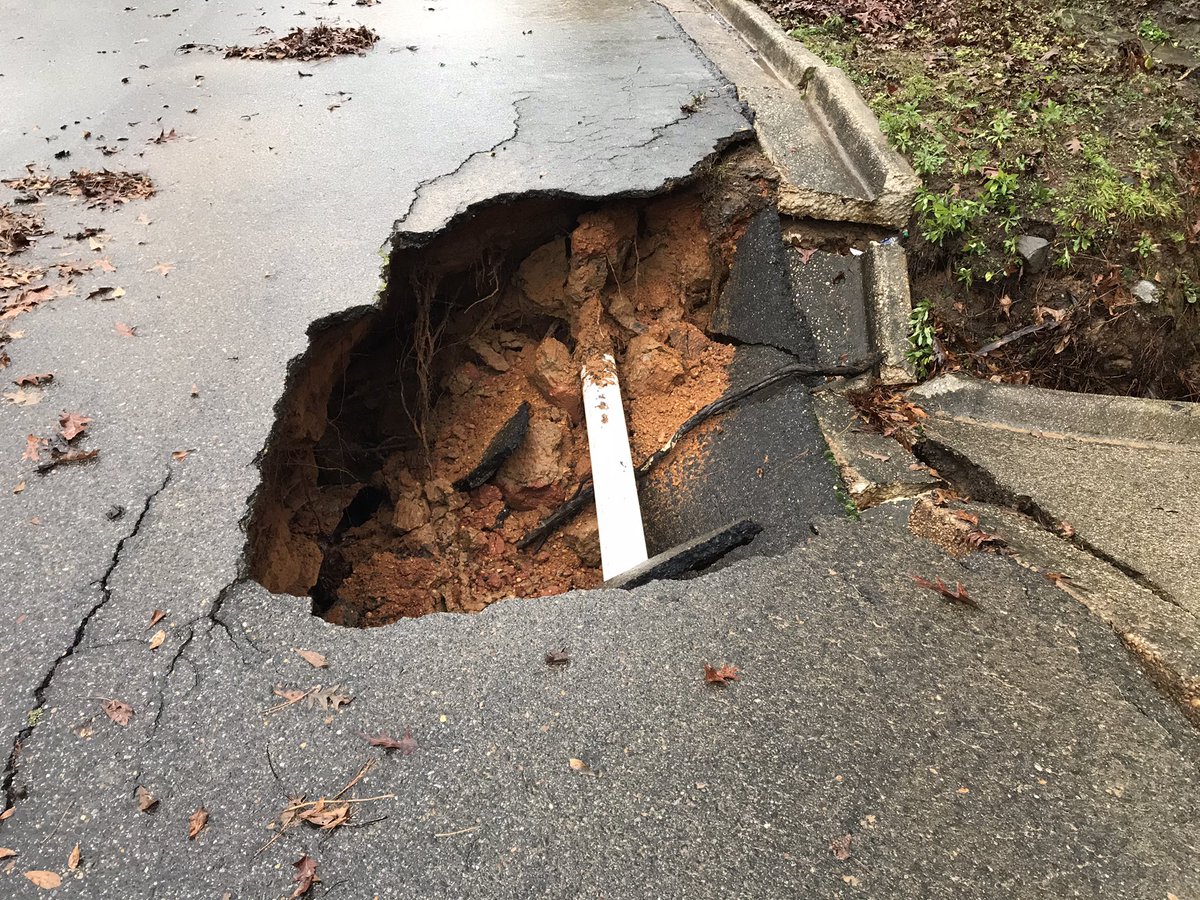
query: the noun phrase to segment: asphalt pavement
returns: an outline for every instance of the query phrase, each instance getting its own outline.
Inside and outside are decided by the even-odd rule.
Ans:
[[[77,277],[77,291],[14,319],[8,374],[55,373],[39,404],[1,407],[0,512],[6,527],[0,574],[0,719],[9,817],[0,823],[0,890],[7,897],[288,897],[298,858],[312,856],[320,879],[308,896],[382,897],[1197,896],[1197,733],[1144,675],[1109,627],[1037,573],[994,553],[953,560],[907,531],[903,504],[850,520],[825,498],[793,546],[687,582],[501,603],[476,616],[434,615],[373,630],[340,629],[312,616],[303,598],[273,596],[244,576],[242,525],[291,362],[304,351],[312,324],[375,301],[383,247],[395,230],[428,235],[483,204],[530,192],[591,197],[651,193],[687,177],[719,148],[750,133],[736,93],[659,6],[648,2],[396,2],[255,8],[222,0],[178,9],[164,2],[101,9],[72,0],[45,7],[0,0],[0,176],[21,176],[26,165],[147,171],[159,192],[108,211],[53,196],[44,202],[47,229],[28,261],[104,258],[116,269]],[[367,54],[314,63],[230,60],[204,46],[254,43],[321,16],[370,25],[382,38]],[[21,456],[28,434],[51,435],[63,410],[92,417],[84,445],[100,458],[39,476]],[[279,819],[287,807],[339,793],[364,768],[349,821],[334,829]],[[980,608],[950,603],[911,575],[964,581]],[[736,664],[739,681],[706,683],[704,665]],[[64,237],[83,226],[104,230],[101,251]],[[410,734],[399,749],[374,748],[365,736]],[[125,726],[103,712],[114,699],[133,709]],[[817,431],[806,417],[796,433],[819,454]],[[28,873],[53,872],[62,887],[41,889]],[[100,285],[124,289],[110,302],[86,296]],[[189,839],[188,819],[203,807],[208,821]],[[328,665],[315,669],[296,650],[323,653]],[[549,666],[544,654],[561,648],[571,663]],[[140,811],[139,787],[159,801]]]

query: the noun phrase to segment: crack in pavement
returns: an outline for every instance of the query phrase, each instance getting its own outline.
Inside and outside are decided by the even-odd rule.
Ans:
[[[450,171],[420,181],[414,191],[413,198],[404,214],[398,221],[402,222],[410,216],[420,200],[425,189],[440,181],[453,177],[460,172],[474,159],[485,154],[493,155],[507,143],[513,140],[518,136],[522,117],[521,104],[531,99],[533,95],[528,94],[512,101],[512,107],[514,115],[511,133],[490,147],[472,152]]]
[[[113,596],[109,583],[122,558],[123,551],[127,542],[137,535],[156,498],[167,488],[172,478],[172,470],[168,469],[162,483],[148,495],[130,531],[117,542],[107,569],[95,585],[99,588],[100,597],[84,615],[75,630],[71,644],[54,660],[40,683],[34,690],[34,710],[41,709],[47,692],[60,666],[73,655],[82,644],[89,624],[95,616]],[[0,786],[3,790],[5,808],[13,806],[17,799],[14,783],[19,765],[19,758],[23,744],[30,738],[36,727],[36,719],[21,729],[14,739],[5,767]]]

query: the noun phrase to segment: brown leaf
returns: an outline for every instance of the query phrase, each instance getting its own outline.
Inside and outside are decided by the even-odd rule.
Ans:
[[[27,386],[43,386],[50,383],[54,378],[54,374],[49,371],[44,373],[33,373],[21,376],[15,379],[14,382],[18,387]]]
[[[166,616],[166,612],[157,608],[153,610],[149,623],[146,628],[146,631],[153,627]]]
[[[6,392],[1,395],[5,400],[19,406],[31,406],[40,403],[44,396],[39,392],[21,389],[13,392]]]
[[[948,600],[960,602],[973,607],[978,607],[977,601],[970,597],[962,582],[956,582],[953,590],[938,576],[932,581],[921,576],[911,575],[912,580],[920,586],[934,590]]]
[[[1082,151],[1083,147],[1082,141],[1077,137],[1073,137],[1064,144],[1064,147],[1072,156],[1077,155]]]
[[[343,824],[348,820],[350,813],[350,804],[346,803],[330,802],[322,798],[316,804],[299,814],[300,819],[324,830],[332,830]]]
[[[45,474],[61,465],[87,461],[96,458],[100,453],[99,449],[93,449],[86,451],[74,450],[64,453],[60,453],[52,449],[52,457],[49,461],[40,463],[37,467],[38,474]]]
[[[98,299],[102,301],[109,301],[118,299],[124,296],[126,292],[123,288],[114,286],[101,286],[94,289],[87,294],[87,299]]]
[[[851,855],[851,847],[852,837],[849,833],[833,838],[829,843],[830,849],[838,860],[847,860]]]
[[[386,750],[400,750],[405,755],[411,755],[417,749],[417,744],[411,733],[411,730],[406,730],[405,736],[400,739],[395,739],[382,732],[373,737],[364,733],[359,734],[372,746],[380,747]]]
[[[581,759],[577,758],[569,758],[569,766],[572,770],[581,774],[593,774],[593,771],[587,763]]]
[[[111,263],[110,259],[102,258],[94,262],[95,267],[101,271],[107,273],[112,273],[117,271],[117,267]]]
[[[10,806],[2,812],[0,812],[0,822],[1,822],[11,817],[15,811],[15,806]]]
[[[285,689],[280,686],[276,686],[273,690],[274,695],[281,697],[290,703],[293,703],[303,699],[309,694],[309,691],[298,689]]]
[[[21,459],[37,462],[40,457],[41,451],[47,447],[49,443],[48,439],[31,434],[27,436],[26,447]]]
[[[738,667],[730,664],[722,663],[718,668],[705,663],[704,670],[704,675],[706,683],[719,684],[724,685],[731,681],[735,681],[739,680],[739,672]]]
[[[291,897],[296,898],[300,897],[307,893],[320,879],[316,872],[317,861],[307,855],[303,855],[292,864],[296,871],[293,880],[295,887]]]
[[[555,650],[550,650],[545,653],[545,661],[547,665],[555,666],[566,665],[570,664],[570,658],[565,648]]]
[[[132,707],[122,701],[115,699],[107,699],[102,705],[102,709],[109,718],[117,724],[121,726],[128,726],[134,711]]]
[[[199,389],[197,384],[193,383],[190,389],[190,396],[194,398],[199,397],[200,393]]]
[[[161,629],[153,635],[149,641],[149,650],[155,650],[162,645],[166,637],[166,631]]]
[[[305,661],[315,668],[322,668],[327,667],[327,660],[323,655],[317,652],[303,649],[293,648],[294,651]]]
[[[175,461],[181,461],[189,455],[191,451],[190,449],[172,451],[171,458]]]
[[[22,493],[25,489],[26,485],[26,481],[21,481],[13,488],[12,493],[14,494],[18,494]]]
[[[188,840],[194,840],[206,825],[209,817],[207,810],[203,807],[200,807],[191,814],[188,820]]]
[[[57,888],[61,885],[62,881],[61,877],[55,872],[46,870],[32,870],[24,873],[25,877],[35,885],[40,888],[45,889],[53,889]]]
[[[131,337],[137,337],[137,326],[131,326],[126,323],[121,322],[117,322],[114,327],[115,332],[120,336]]]
[[[336,685],[328,690],[321,690],[319,685],[308,693],[308,701],[310,706],[318,706],[323,709],[331,709],[337,712],[342,706],[351,702],[353,698],[349,695],[340,692],[340,685]]]
[[[159,803],[158,799],[147,789],[143,786],[139,785],[136,791],[136,794],[139,810],[145,813],[150,813]]]
[[[6,847],[0,847],[0,859],[12,857],[17,855],[17,851],[11,849]]]
[[[176,263],[160,262],[152,268],[152,271],[156,271],[161,275],[165,277],[176,267]]]
[[[69,856],[67,865],[69,870],[73,871],[78,869],[81,863],[81,849],[80,844],[77,843],[74,847]]]
[[[63,412],[59,418],[61,436],[67,441],[72,441],[85,432],[92,418],[78,413]]]

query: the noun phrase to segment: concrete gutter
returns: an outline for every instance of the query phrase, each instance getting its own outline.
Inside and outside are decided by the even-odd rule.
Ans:
[[[780,211],[795,216],[862,222],[900,228],[908,222],[920,180],[903,158],[889,146],[874,115],[843,70],[827,65],[799,42],[790,38],[767,13],[748,0],[710,0],[711,6],[739,32],[780,79],[803,93],[816,110],[866,188],[866,198],[832,197],[817,184],[810,183],[782,157],[770,133],[770,124],[755,120],[766,150],[786,178],[780,192]]]

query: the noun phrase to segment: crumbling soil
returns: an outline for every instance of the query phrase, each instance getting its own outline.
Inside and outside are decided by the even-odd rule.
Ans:
[[[516,543],[573,494],[591,473],[579,380],[583,365],[607,353],[616,358],[635,465],[659,448],[689,416],[724,393],[734,347],[715,341],[703,330],[745,224],[773,192],[757,152],[737,149],[700,184],[659,198],[591,206],[532,199],[510,208],[487,211],[423,247],[396,247],[381,310],[321,332],[290,383],[250,526],[254,576],[272,591],[312,595],[316,611],[339,625],[374,626],[433,612],[474,612],[507,597],[537,597],[597,586],[601,580],[595,513],[591,507],[540,543],[519,551]],[[488,482],[461,492],[452,486],[479,464],[487,447],[523,404],[529,404],[529,425],[522,441]],[[664,461],[663,472],[681,473],[704,439],[700,432]],[[642,490],[671,489],[673,477],[644,482]]]

